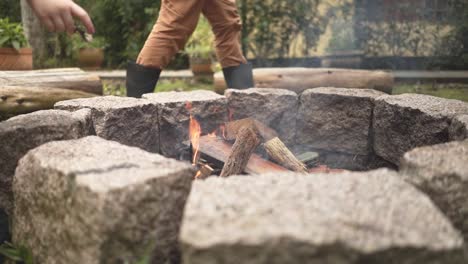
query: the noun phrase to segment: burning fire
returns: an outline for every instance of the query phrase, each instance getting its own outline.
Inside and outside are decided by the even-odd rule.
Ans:
[[[192,108],[192,104],[188,101],[186,104],[186,109],[189,111],[190,115],[189,134],[191,145],[192,145],[193,157],[192,162],[194,166],[198,163],[199,155],[199,150],[201,131],[201,127],[199,123],[193,116],[191,112]]]
[[[230,107],[228,110],[228,119],[230,122],[234,120],[233,117],[234,119],[234,112]]]
[[[192,148],[192,164],[199,168],[199,169],[194,177],[196,179],[198,179],[212,174],[213,170],[208,164],[200,164],[200,141],[202,133],[201,126],[200,124],[193,115],[192,112],[193,107],[191,102],[186,102],[186,108],[189,113],[189,136]],[[218,129],[216,129],[211,133],[207,134],[208,137],[217,138],[215,137],[221,136],[226,140],[226,129],[225,125],[221,125]],[[229,120],[233,120],[233,111],[229,108]]]
[[[219,129],[220,129],[221,134],[224,139],[226,139],[226,129],[225,125],[221,125]]]

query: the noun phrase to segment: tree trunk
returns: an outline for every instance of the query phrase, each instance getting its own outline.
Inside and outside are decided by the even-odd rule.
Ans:
[[[50,35],[42,26],[39,20],[36,16],[26,0],[21,0],[21,7],[22,21],[26,37],[29,43],[33,50],[33,63],[35,68],[42,68],[45,66],[45,62],[48,58],[50,54],[48,48],[48,39]]]

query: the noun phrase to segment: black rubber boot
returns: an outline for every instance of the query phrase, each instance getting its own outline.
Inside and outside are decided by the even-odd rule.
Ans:
[[[240,64],[242,65],[225,68],[223,70],[225,80],[228,88],[235,89],[246,89],[255,87],[253,77],[252,65],[248,64]]]
[[[126,83],[127,95],[129,97],[141,98],[141,95],[154,92],[154,90],[160,76],[161,70],[147,67],[137,64],[134,62],[129,62],[127,69]]]

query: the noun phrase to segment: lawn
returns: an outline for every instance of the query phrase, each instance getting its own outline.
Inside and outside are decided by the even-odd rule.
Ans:
[[[169,80],[161,80],[156,87],[155,92],[181,91],[204,90],[213,90],[213,84],[208,80],[200,80],[196,82],[192,80],[191,81],[177,80],[173,81]],[[104,95],[108,95],[123,96],[126,94],[125,89],[125,85],[121,83],[115,82],[104,81]]]
[[[451,83],[447,84],[396,84],[393,90],[393,94],[414,93],[431,95],[444,98],[452,99],[456,99],[468,102],[468,84],[454,84]]]
[[[445,98],[462,100],[468,102],[468,84],[456,84],[452,83],[444,84],[417,84],[397,83],[393,90],[393,94],[413,93],[430,95]],[[209,80],[201,80],[197,81],[191,80],[161,80],[156,87],[155,92],[179,91],[204,90],[213,90],[213,83]],[[125,96],[125,86],[121,83],[119,83],[104,81],[104,94],[108,95]]]

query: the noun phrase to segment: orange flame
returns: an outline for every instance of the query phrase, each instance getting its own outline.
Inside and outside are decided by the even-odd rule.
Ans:
[[[219,128],[222,136],[225,140],[226,138],[226,129],[225,125],[221,125]]]
[[[233,121],[234,115],[234,110],[230,108],[228,108],[228,121],[231,121],[229,122]]]
[[[198,121],[193,117],[191,112],[192,108],[192,104],[190,102],[186,102],[186,108],[190,113],[189,133],[190,141],[192,145],[193,157],[192,162],[194,165],[197,164],[199,157],[199,148],[201,132],[201,127]]]

